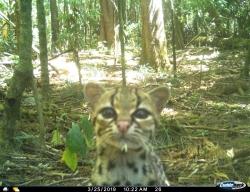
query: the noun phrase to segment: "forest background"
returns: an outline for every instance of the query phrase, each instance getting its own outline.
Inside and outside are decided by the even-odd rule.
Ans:
[[[240,180],[250,185],[250,133],[250,84],[249,79],[250,57],[250,2],[246,0],[145,0],[138,1],[128,0],[52,0],[48,1],[38,0],[0,0],[0,7],[0,151],[0,185],[88,185],[95,150],[92,127],[88,120],[88,111],[82,91],[84,84],[89,81],[96,81],[107,87],[118,84],[136,85],[148,90],[158,85],[167,85],[171,87],[172,96],[161,117],[161,127],[157,132],[156,149],[159,153],[166,168],[166,173],[172,185],[212,185],[224,180]]]

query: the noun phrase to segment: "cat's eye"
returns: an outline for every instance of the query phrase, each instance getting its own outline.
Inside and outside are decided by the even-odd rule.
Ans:
[[[105,118],[115,118],[116,114],[116,113],[114,109],[110,107],[107,107],[101,110],[102,117],[103,116]]]
[[[136,118],[143,119],[147,118],[150,114],[146,109],[137,109],[133,114],[134,117]]]

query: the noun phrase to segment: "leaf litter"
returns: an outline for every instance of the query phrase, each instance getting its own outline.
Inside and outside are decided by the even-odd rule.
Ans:
[[[178,52],[177,79],[173,79],[168,73],[161,72],[160,75],[156,73],[147,65],[139,65],[139,59],[130,52],[127,60],[128,68],[128,83],[149,89],[158,85],[166,84],[171,85],[172,96],[161,116],[161,127],[157,129],[155,143],[166,169],[166,173],[172,185],[214,185],[218,182],[225,180],[238,180],[250,184],[250,151],[249,147],[250,141],[250,90],[249,81],[240,79],[239,77],[241,66],[245,59],[245,52],[232,50],[220,51],[213,48],[192,48]],[[0,185],[36,185],[55,186],[59,185],[70,186],[84,186],[88,184],[95,157],[95,150],[93,146],[85,156],[78,159],[78,165],[75,171],[70,170],[61,160],[65,147],[66,137],[73,121],[80,124],[82,115],[88,115],[88,109],[82,95],[82,86],[78,85],[71,53],[67,53],[49,62],[54,68],[50,68],[50,74],[52,91],[50,107],[44,112],[47,124],[46,144],[44,148],[39,145],[37,116],[33,105],[23,104],[21,112],[21,119],[16,138],[17,142],[17,150],[0,154]],[[121,82],[121,67],[119,63],[115,63],[113,57],[96,50],[91,50],[80,53],[81,72],[83,77],[83,84],[90,80],[95,80],[108,87]],[[32,93],[28,92],[24,94],[24,102],[32,100]],[[54,130],[57,130],[63,142],[55,142]],[[6,90],[6,85],[1,85],[1,93]],[[39,80],[39,68],[36,68],[36,76]],[[0,97],[0,105],[4,104],[4,98]],[[0,113],[3,120],[3,108]],[[9,74],[11,69],[7,68]]]

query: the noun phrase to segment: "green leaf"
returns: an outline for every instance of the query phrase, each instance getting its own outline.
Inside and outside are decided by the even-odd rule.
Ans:
[[[224,173],[220,172],[216,172],[214,173],[216,177],[216,178],[221,179],[227,179],[228,181],[229,177]]]
[[[1,102],[0,104],[0,112],[3,111],[4,111],[4,106]]]
[[[89,121],[87,116],[82,116],[80,123],[81,127],[83,127],[84,131],[86,131],[86,135],[87,134],[90,136],[94,135],[93,134],[93,127],[90,121]]]
[[[77,154],[69,149],[69,148],[66,147],[66,148],[63,153],[62,160],[72,171],[75,171],[77,167]]]
[[[89,148],[93,146],[94,144],[93,138],[94,136],[93,127],[90,121],[89,121],[87,116],[83,116],[81,119],[80,124],[81,129],[82,129],[84,134],[83,135],[86,143],[88,147]]]
[[[54,130],[52,133],[52,138],[51,142],[53,146],[55,146],[63,144],[62,138],[60,132],[58,130]]]
[[[83,137],[79,127],[78,124],[74,123],[72,123],[72,127],[69,131],[66,137],[66,148],[67,148],[71,151],[76,153],[82,156],[84,156],[86,153],[87,149],[86,143]]]

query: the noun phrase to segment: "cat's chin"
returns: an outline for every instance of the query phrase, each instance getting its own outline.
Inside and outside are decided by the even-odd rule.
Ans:
[[[136,150],[141,147],[141,145],[138,141],[136,142],[126,138],[121,138],[118,140],[115,139],[106,143],[109,145],[111,145],[111,146],[121,150],[123,152],[127,152],[131,150]]]

